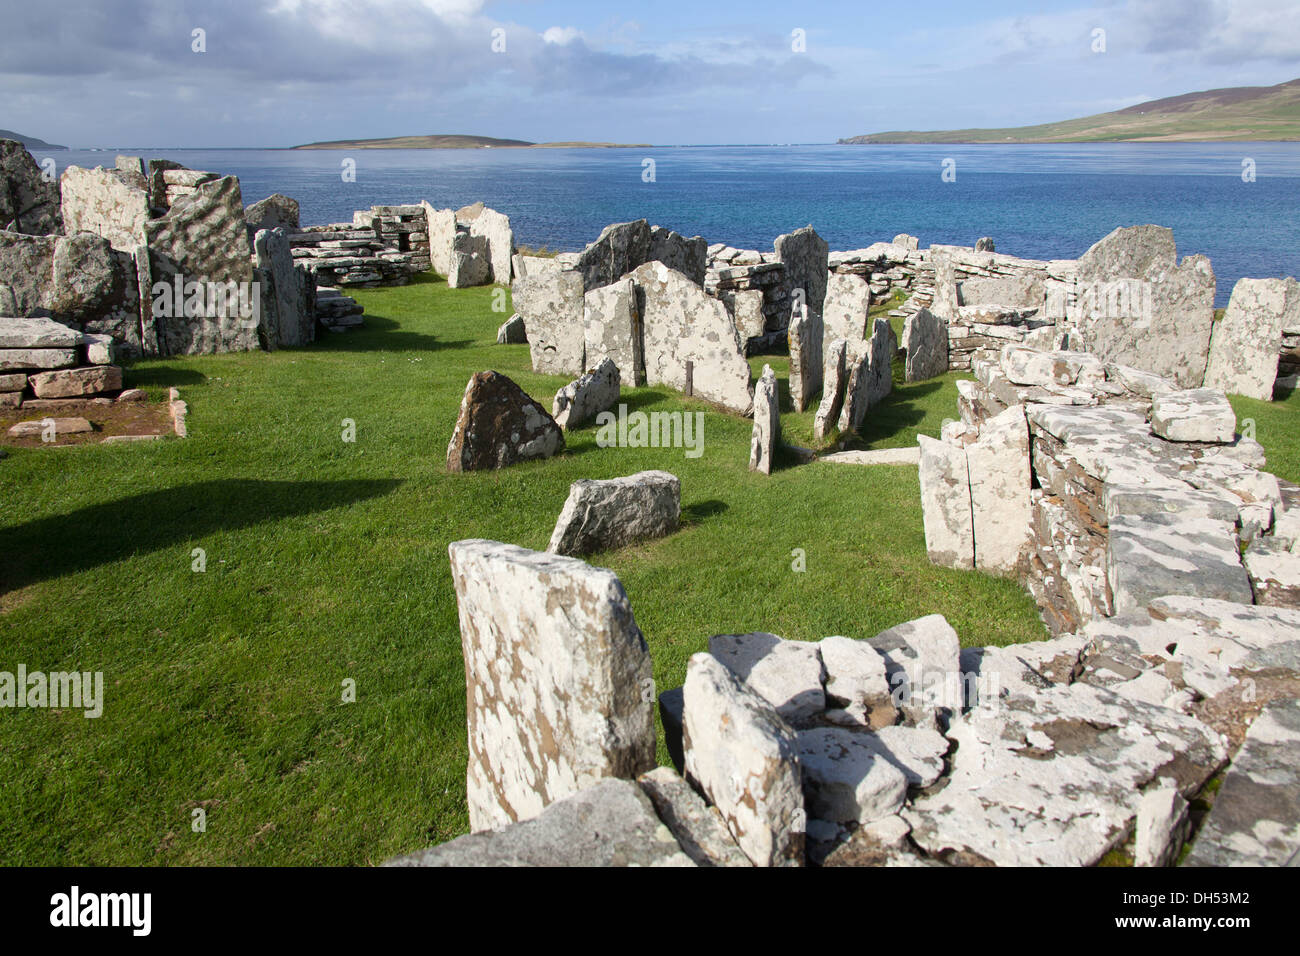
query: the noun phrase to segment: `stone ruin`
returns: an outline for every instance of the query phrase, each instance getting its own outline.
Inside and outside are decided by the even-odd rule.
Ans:
[[[684,687],[656,693],[648,648],[618,577],[575,559],[477,539],[450,545],[467,677],[470,835],[388,862],[395,866],[517,865],[829,866],[1091,865],[1131,841],[1134,865],[1161,866],[1179,860],[1190,834],[1189,801],[1226,767],[1218,797],[1184,859],[1188,865],[1283,864],[1300,849],[1300,704],[1300,610],[1177,595],[1157,597],[1141,608],[1035,644],[962,649],[955,631],[938,615],[906,622],[864,641],[837,636],[810,643],[763,633],[717,635],[689,661]],[[655,698],[675,769],[656,766]],[[676,492],[675,478],[645,477]]]

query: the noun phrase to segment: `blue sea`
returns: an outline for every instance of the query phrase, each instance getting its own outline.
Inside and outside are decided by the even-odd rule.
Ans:
[[[742,248],[770,249],[776,235],[812,223],[834,250],[858,248],[905,231],[928,243],[972,245],[979,236],[993,236],[998,251],[1029,258],[1074,258],[1117,226],[1154,222],[1173,228],[1180,255],[1200,253],[1211,257],[1218,281],[1218,302],[1224,305],[1237,278],[1300,275],[1300,143],[1240,143],[1230,144],[939,145],[658,147],[621,149],[512,149],[340,151],[134,149],[117,150],[239,176],[246,203],[279,191],[300,201],[303,225],[350,220],[354,209],[426,199],[438,207],[456,207],[480,200],[509,214],[519,242],[566,252],[580,249],[608,223],[639,218]],[[113,165],[113,151],[49,152],[58,165]],[[356,160],[355,182],[344,182],[342,163]],[[644,179],[647,158],[654,161],[654,182]],[[1243,181],[1244,162],[1253,165],[1254,181]],[[942,181],[946,161],[955,181]]]

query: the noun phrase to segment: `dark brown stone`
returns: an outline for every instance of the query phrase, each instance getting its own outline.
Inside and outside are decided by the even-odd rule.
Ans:
[[[453,472],[496,469],[532,459],[551,457],[564,447],[563,434],[553,418],[541,405],[534,401],[512,380],[496,371],[485,371],[474,374],[465,390],[460,412],[447,453],[447,469]]]

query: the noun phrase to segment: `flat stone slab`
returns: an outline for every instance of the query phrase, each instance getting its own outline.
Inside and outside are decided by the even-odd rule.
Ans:
[[[1248,730],[1244,742],[1234,758],[1211,809],[1184,864],[1190,866],[1287,866],[1300,851],[1300,700],[1276,700],[1266,705]]]
[[[658,817],[649,798],[634,781],[606,780],[551,805],[535,818],[494,831],[470,834],[421,852],[389,860],[383,866],[400,867],[601,867],[616,866],[687,867],[695,865]]]
[[[50,318],[38,317],[0,317],[0,349],[32,349],[73,348],[85,341],[84,334]]]
[[[1110,520],[1107,553],[1107,574],[1113,595],[1116,613],[1142,610],[1154,599],[1167,595],[1185,595],[1251,604],[1253,600],[1249,577],[1241,561],[1234,527],[1227,522],[1204,518],[1189,518],[1178,515],[1122,515]]]
[[[74,366],[77,362],[77,348],[39,348],[37,349],[0,349],[0,371],[27,369],[58,369]]]
[[[1234,437],[1236,422],[1235,414],[1223,393],[1213,389],[1199,388],[1156,395],[1153,399],[1151,425],[1153,434],[1170,441],[1218,443],[1231,443]]]
[[[999,865],[1090,866],[1128,837],[1145,785],[1161,776],[1173,780],[1184,795],[1196,791],[1223,762],[1227,752],[1217,734],[1191,717],[1079,683],[994,699],[954,720],[947,735],[956,745],[946,786],[936,792],[919,797],[901,813],[913,829],[912,839],[929,854],[959,861],[985,861]]]
[[[43,372],[30,377],[29,384],[38,398],[50,399],[79,397],[120,390],[122,386],[122,368],[111,365],[97,365],[95,366]]]
[[[866,740],[869,734],[838,727],[822,727],[804,731],[798,734],[799,755],[805,799],[810,817],[820,820],[839,823],[867,823],[897,813],[906,798],[908,781],[905,774]]]
[[[1257,604],[1300,609],[1300,553],[1293,553],[1285,542],[1279,542],[1270,537],[1257,537],[1245,551],[1243,561],[1251,581]]]
[[[17,423],[8,429],[8,435],[15,438],[26,437],[37,437],[43,434],[52,425],[54,429],[55,436],[69,434],[93,432],[93,427],[87,419],[76,417],[57,418],[36,420]]]
[[[921,450],[919,446],[902,448],[842,451],[820,456],[817,460],[832,463],[862,465],[919,465],[921,460]]]

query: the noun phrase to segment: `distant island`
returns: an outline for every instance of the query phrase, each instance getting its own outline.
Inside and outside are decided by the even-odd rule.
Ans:
[[[16,141],[20,143],[29,150],[67,150],[66,146],[51,144],[35,137],[26,136],[10,130],[0,129],[0,139]]]
[[[461,149],[484,148],[647,148],[651,144],[627,144],[579,141],[538,143],[520,140],[456,134],[436,134],[392,137],[388,138],[325,141],[296,146],[292,149]]]
[[[1142,103],[1125,109],[1056,123],[1003,129],[972,129],[928,132],[898,131],[861,135],[838,140],[840,144],[999,143],[1289,141],[1300,140],[1300,78],[1270,87],[1238,87],[1195,92]]]

